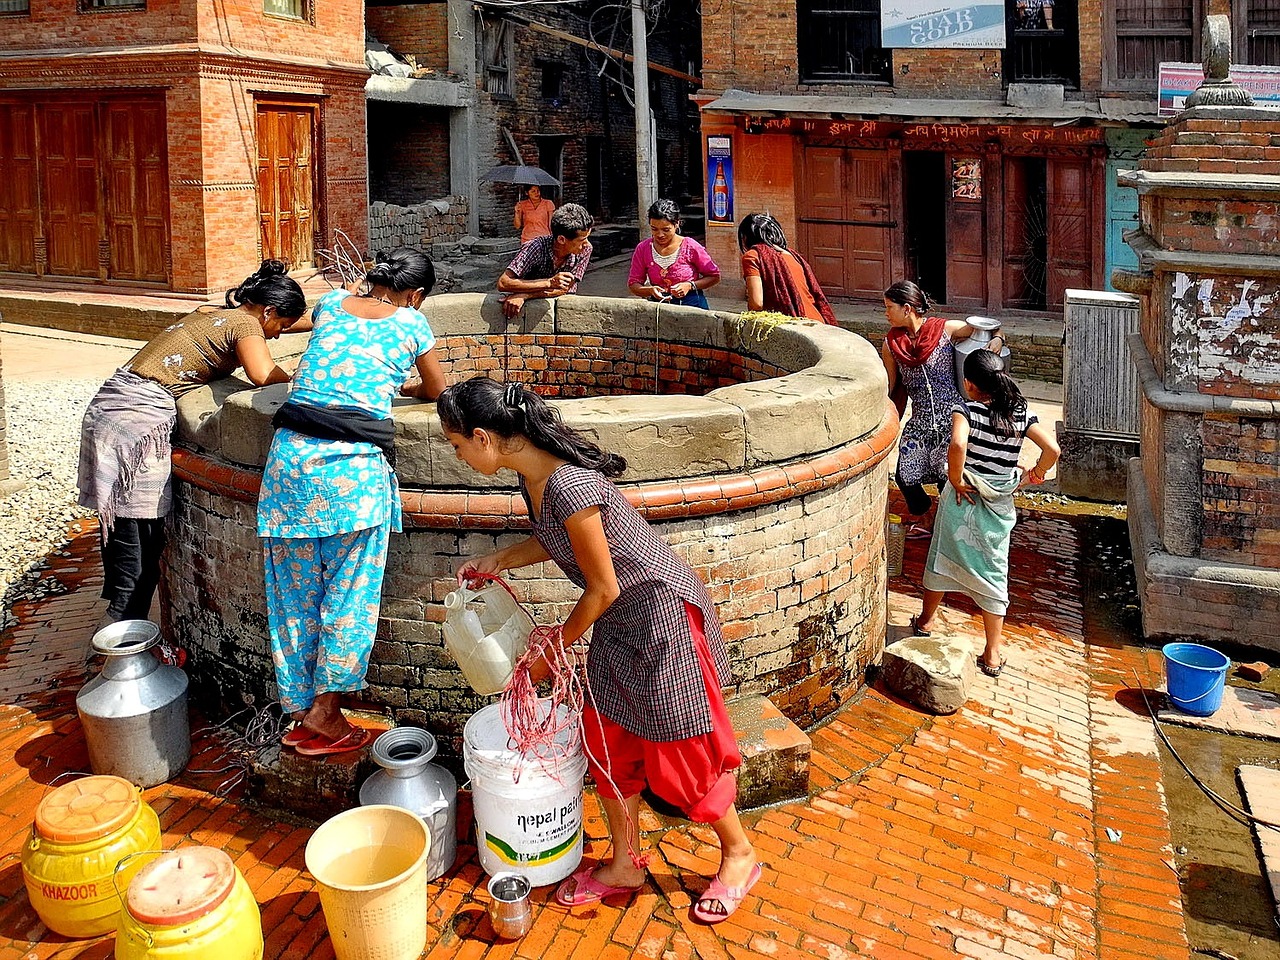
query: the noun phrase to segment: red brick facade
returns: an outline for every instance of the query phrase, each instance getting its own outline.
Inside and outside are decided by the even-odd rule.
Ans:
[[[312,115],[313,135],[309,151],[313,202],[307,247],[326,244],[334,228],[341,227],[360,245],[367,233],[363,40],[363,4],[358,0],[327,0],[306,5],[315,22],[265,15],[262,0],[226,0],[217,4],[152,0],[146,10],[78,12],[76,0],[43,0],[25,17],[4,18],[0,40],[0,101],[35,110],[37,126],[48,104],[67,99],[101,105],[127,93],[162,106],[164,129],[154,181],[146,182],[147,202],[166,212],[163,242],[163,271],[152,270],[148,285],[188,292],[216,291],[234,284],[255,267],[264,250],[260,223],[258,110],[272,102],[305,109]],[[108,185],[96,211],[99,270],[85,269],[86,254],[74,276],[91,280],[119,280],[119,249],[108,218],[115,199]],[[36,269],[24,271],[54,279],[61,275],[41,236],[49,227],[49,184],[37,172],[43,206],[35,213]],[[85,147],[84,163],[108,164],[106,135],[95,130],[96,148]],[[36,167],[49,162],[48,156],[37,156]],[[96,229],[87,223],[85,238]]]

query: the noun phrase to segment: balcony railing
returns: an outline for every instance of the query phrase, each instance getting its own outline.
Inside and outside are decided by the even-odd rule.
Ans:
[[[1075,3],[1064,0],[1052,4],[1052,26],[1048,25],[1041,12],[1029,20],[1018,8],[1017,0],[1007,0],[1006,50],[1004,56],[1004,73],[1006,82],[1035,83],[1059,83],[1072,89],[1079,86],[1079,47]]]

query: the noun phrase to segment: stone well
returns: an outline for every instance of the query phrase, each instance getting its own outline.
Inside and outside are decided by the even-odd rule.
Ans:
[[[730,694],[764,693],[795,723],[807,727],[831,713],[860,686],[883,645],[886,611],[884,544],[888,454],[897,430],[880,359],[871,344],[853,333],[805,321],[782,325],[760,340],[733,315],[624,300],[573,297],[529,302],[519,320],[507,321],[493,296],[458,294],[430,298],[426,306],[451,383],[479,372],[524,383],[556,401],[565,419],[629,461],[621,489],[708,583],[723,625],[735,676]],[[196,696],[213,716],[275,697],[255,514],[272,413],[287,395],[285,386],[245,390],[239,381],[223,381],[180,400],[173,519],[164,577],[165,631],[190,651],[189,671]],[[514,473],[482,477],[458,461],[442,433],[433,405],[404,400],[395,409],[405,534],[391,538],[378,631],[365,696],[398,722],[425,726],[456,748],[464,720],[489,700],[473,694],[442,645],[443,600],[462,561],[527,535],[527,518]],[[563,622],[578,591],[550,563],[516,572],[511,584],[541,623]]]

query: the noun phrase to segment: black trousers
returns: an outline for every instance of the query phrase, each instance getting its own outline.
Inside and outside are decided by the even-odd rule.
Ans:
[[[923,485],[906,483],[898,475],[895,479],[905,499],[908,513],[913,516],[917,516],[927,513],[933,502],[931,497],[924,489]]]
[[[102,549],[104,573],[103,598],[109,601],[107,616],[114,621],[129,619],[147,619],[160,574],[160,560],[166,542],[164,518],[141,519],[117,518]]]

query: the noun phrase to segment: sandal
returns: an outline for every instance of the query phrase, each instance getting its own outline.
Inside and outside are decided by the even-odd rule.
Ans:
[[[306,728],[300,723],[295,723],[295,725],[281,737],[280,741],[283,746],[290,747],[296,747],[302,743],[317,736],[315,732]]]
[[[927,539],[931,538],[933,532],[931,528],[920,523],[910,525],[905,535],[907,539]]]
[[[634,894],[643,884],[632,887],[622,887],[605,884],[594,877],[594,867],[586,867],[576,872],[559,885],[555,893],[555,901],[562,906],[573,908],[597,903],[608,897],[623,894]]]
[[[369,731],[363,727],[353,726],[347,734],[340,738],[333,739],[321,734],[316,734],[295,747],[297,754],[304,756],[326,756],[340,754],[357,750],[364,746],[370,737]]]
[[[693,917],[703,923],[710,925],[720,923],[732,916],[755,884],[761,877],[761,865],[756,862],[744,886],[733,888],[725,886],[717,874],[706,891],[693,906],[691,910]]]
[[[1003,670],[1005,665],[1004,661],[998,664],[993,666],[987,663],[985,659],[978,657],[978,665],[981,670],[987,677],[998,678]]]
[[[910,618],[909,625],[913,636],[917,636],[927,638],[931,636],[931,631],[923,629],[920,625],[919,620],[919,614]]]

